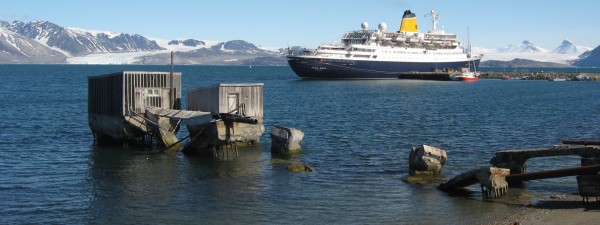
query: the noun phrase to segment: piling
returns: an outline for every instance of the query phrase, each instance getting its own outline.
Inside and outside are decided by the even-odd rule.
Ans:
[[[483,198],[497,198],[507,194],[508,190],[508,183],[505,178],[511,173],[509,169],[490,167],[484,170],[476,175],[476,176],[480,183]]]
[[[600,175],[596,174],[592,174],[594,175],[580,175],[576,177],[578,185],[578,191],[584,202],[589,202],[589,198],[591,197],[595,197],[595,200],[598,201],[600,196]]]
[[[301,150],[301,143],[305,134],[300,130],[295,128],[291,128],[278,125],[274,125],[271,130],[271,134],[270,135],[272,143],[271,148],[271,152],[278,154],[290,154],[299,153]]]
[[[447,156],[446,152],[442,149],[427,145],[422,145],[418,147],[413,147],[409,155],[409,175],[430,174],[441,174],[443,167],[447,161]]]
[[[438,189],[446,191],[450,191],[468,186],[479,183],[481,187],[482,194],[482,198],[497,198],[504,195],[508,192],[508,184],[506,180],[507,175],[509,175],[509,171],[508,169],[492,167],[480,167],[480,168],[467,171],[439,185]]]

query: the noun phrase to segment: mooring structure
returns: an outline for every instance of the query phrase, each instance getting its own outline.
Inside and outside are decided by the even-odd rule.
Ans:
[[[518,184],[530,180],[544,179],[571,176],[577,176],[578,186],[580,194],[586,200],[590,197],[594,197],[598,198],[600,194],[600,161],[600,146],[594,145],[559,145],[552,148],[546,148],[515,150],[498,151],[490,161],[493,167],[484,167],[465,172],[439,185],[438,188],[442,190],[450,190],[464,187],[479,183],[482,188],[482,193],[484,198],[490,198],[499,197],[505,194],[509,184]],[[581,167],[567,168],[531,172],[527,172],[525,163],[528,159],[541,157],[564,156],[577,155],[582,157],[581,163]],[[570,143],[581,144],[584,142],[574,141],[563,141],[563,143]],[[586,143],[599,143],[586,141]]]
[[[263,121],[263,83],[241,84],[220,84],[202,88],[191,89],[188,93],[187,110],[181,109],[181,72],[125,71],[103,75],[88,77],[88,106],[89,124],[96,142],[100,144],[116,144],[133,143],[145,145],[156,143],[161,145],[167,149],[175,147],[179,149],[179,143],[188,138],[190,139],[185,145],[184,152],[194,152],[189,150],[198,150],[231,149],[237,151],[237,143],[258,143],[264,130]],[[181,140],[175,135],[181,126],[186,126],[190,134]]]
[[[498,151],[490,161],[491,165],[502,168],[509,168],[511,174],[519,174],[527,172],[525,162],[529,159],[543,157],[562,156],[577,155],[583,158],[600,158],[600,147],[596,146],[583,146],[561,145],[551,148],[526,149],[524,150],[512,150]]]
[[[188,154],[211,153],[219,158],[225,158],[230,155],[237,156],[237,145],[252,145],[260,142],[260,138],[264,131],[263,118],[263,90],[264,84],[260,83],[221,83],[209,86],[191,89],[187,91],[187,106],[188,110],[210,112],[213,116],[215,122],[208,124],[190,124],[186,126],[190,134],[190,140],[184,147],[184,152]]]
[[[138,71],[124,71],[108,74],[88,77],[88,113],[89,125],[97,143],[115,144],[133,140],[136,141],[152,139],[153,127],[156,123],[149,121],[145,115],[147,108],[153,107],[167,109],[181,109],[181,73]]]

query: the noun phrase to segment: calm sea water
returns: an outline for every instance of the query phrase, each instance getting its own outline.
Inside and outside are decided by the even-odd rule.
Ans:
[[[440,183],[467,170],[487,165],[496,150],[550,147],[565,139],[600,139],[600,100],[600,82],[563,82],[483,80],[473,83],[403,80],[367,81],[300,81],[288,67],[254,67],[176,66],[174,70],[183,72],[183,89],[206,86],[221,82],[264,82],[265,133],[259,146],[241,149],[239,159],[222,161],[184,156],[181,152],[160,153],[155,149],[111,148],[95,146],[87,121],[87,76],[126,70],[169,71],[169,66],[18,65],[0,65],[0,220],[0,224],[25,223],[66,224],[309,224],[355,224],[390,223],[430,224],[475,223],[514,208],[510,203],[524,196],[536,197],[577,192],[575,177],[528,182],[524,189],[512,188],[502,200],[481,201],[478,187],[471,187],[462,195],[449,195],[434,188]],[[450,157],[442,175],[415,184],[402,181],[408,174],[407,158],[411,147],[426,143],[445,149]],[[302,154],[285,159],[274,158],[270,152],[269,130],[274,123],[298,128],[305,132]],[[575,157],[532,159],[527,162],[529,171],[578,166],[580,161]],[[287,162],[305,163],[315,167],[316,173],[293,173],[286,170]]]

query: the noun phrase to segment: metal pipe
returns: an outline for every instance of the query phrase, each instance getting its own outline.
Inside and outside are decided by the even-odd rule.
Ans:
[[[600,141],[590,140],[562,140],[562,143],[564,144],[568,144],[585,145],[600,145]]]
[[[510,183],[517,182],[532,180],[553,178],[569,176],[581,175],[586,174],[597,174],[600,170],[600,165],[593,165],[591,166],[586,166],[571,168],[560,169],[554,170],[549,170],[532,172],[517,174],[513,174],[506,176],[506,181]]]

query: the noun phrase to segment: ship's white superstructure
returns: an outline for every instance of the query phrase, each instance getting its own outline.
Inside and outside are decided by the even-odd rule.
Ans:
[[[343,35],[339,44],[322,45],[311,51],[291,51],[288,60],[292,68],[300,76],[304,78],[338,78],[345,79],[344,70],[349,74],[348,78],[378,78],[377,72],[384,74],[381,78],[389,78],[394,76],[389,74],[411,71],[431,72],[445,70],[458,71],[470,61],[478,63],[483,55],[471,57],[468,50],[464,48],[458,40],[456,34],[447,34],[444,29],[437,29],[438,13],[432,10],[430,14],[433,23],[432,30],[426,33],[419,33],[417,26],[415,14],[407,10],[404,14],[400,30],[392,32],[387,32],[387,26],[384,22],[379,24],[378,29],[374,30],[368,28],[368,23],[364,22],[361,25],[362,29],[348,32]],[[363,70],[362,75],[352,75],[352,71],[359,72]],[[332,74],[326,74],[327,68],[331,68]],[[317,61],[320,65],[315,65]],[[312,73],[310,68],[314,68]]]

